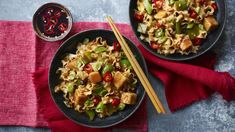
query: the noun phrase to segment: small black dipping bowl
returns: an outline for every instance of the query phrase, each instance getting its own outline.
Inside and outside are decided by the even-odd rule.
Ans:
[[[112,115],[109,117],[102,118],[95,117],[95,119],[91,121],[89,120],[88,116],[84,113],[81,114],[74,110],[74,109],[66,107],[63,101],[64,101],[63,95],[62,92],[56,93],[54,91],[55,86],[59,84],[61,82],[59,78],[60,74],[56,74],[57,69],[62,66],[61,60],[62,60],[66,53],[75,53],[78,42],[83,42],[84,38],[89,38],[89,40],[93,40],[97,37],[101,37],[106,40],[108,44],[112,44],[116,39],[113,32],[108,30],[89,30],[74,35],[64,42],[61,46],[57,51],[51,63],[49,73],[49,89],[52,97],[54,101],[63,114],[70,119],[78,124],[89,127],[96,128],[100,128],[109,127],[117,124],[123,121],[132,115],[138,108],[143,100],[143,99],[145,95],[145,91],[140,82],[139,80],[136,88],[137,100],[135,105],[127,105],[127,107],[122,111],[117,112]],[[148,74],[146,64],[144,59],[141,53],[135,45],[129,40],[125,37],[124,37],[134,55],[136,56],[136,58],[147,77]]]

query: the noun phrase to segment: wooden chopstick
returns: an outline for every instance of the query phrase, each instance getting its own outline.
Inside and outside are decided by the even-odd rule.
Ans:
[[[107,17],[107,21],[108,21],[113,31],[121,46],[123,50],[127,57],[140,80],[152,102],[154,106],[159,113],[165,113],[165,110],[162,104],[156,94],[148,80],[144,73],[140,67],[139,63],[138,63],[133,54],[129,48],[126,42],[118,30],[113,21],[111,18],[112,17]]]

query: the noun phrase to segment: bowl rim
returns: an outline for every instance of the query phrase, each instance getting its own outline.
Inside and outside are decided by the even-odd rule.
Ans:
[[[37,8],[38,9],[34,12],[32,20],[32,24],[35,34],[40,38],[46,41],[52,42],[61,40],[65,38],[70,32],[72,28],[73,24],[73,18],[71,13],[68,8],[63,5],[59,3],[53,2],[50,2],[46,3]],[[67,14],[70,18],[69,20],[68,18],[68,28],[64,34],[65,35],[61,35],[56,37],[52,37],[48,38],[41,35],[40,35],[38,30],[36,29],[38,28],[37,25],[36,19],[38,16],[38,12],[39,14],[41,10],[48,6],[49,7],[54,5],[57,6],[65,10]]]
[[[53,100],[53,101],[58,109],[62,112],[64,116],[68,118],[70,120],[79,125],[80,125],[91,128],[105,128],[113,126],[118,124],[124,121],[134,114],[143,102],[144,99],[146,95],[146,91],[144,89],[142,97],[140,99],[139,103],[135,105],[135,106],[134,110],[130,112],[127,116],[116,122],[112,124],[102,126],[92,125],[87,124],[80,122],[78,122],[72,118],[63,111],[62,110],[56,102],[54,97],[52,91],[53,88],[51,88],[50,81],[51,71],[51,67],[54,60],[55,55],[58,53],[61,48],[65,47],[65,44],[73,38],[83,33],[98,31],[103,32],[108,32],[113,33],[114,37],[116,37],[115,36],[112,30],[107,29],[95,28],[97,29],[92,29],[84,30],[73,35],[63,42],[59,47],[55,53],[50,63],[48,78],[48,80],[50,95]],[[143,61],[143,70],[146,74],[147,78],[149,77],[148,72],[147,65],[145,60],[138,47],[129,39],[126,36],[122,35],[124,38],[130,41],[133,46],[134,44],[135,49],[139,52],[141,61]],[[104,118],[103,118],[104,120],[106,119]]]
[[[183,58],[171,58],[164,55],[162,55],[151,50],[143,43],[141,41],[139,37],[136,33],[137,32],[134,27],[131,21],[131,2],[134,0],[130,0],[129,4],[128,8],[129,6],[129,22],[131,26],[132,31],[133,31],[139,43],[149,52],[153,55],[162,59],[173,61],[184,61],[191,60],[198,57],[202,55],[211,49],[217,42],[220,38],[222,34],[224,31],[225,25],[226,27],[227,15],[227,2],[226,0],[222,0],[224,4],[224,20],[222,24],[221,22],[222,27],[220,33],[219,33],[217,38],[214,41],[208,48],[203,51],[199,53],[197,53],[193,56],[186,56]]]

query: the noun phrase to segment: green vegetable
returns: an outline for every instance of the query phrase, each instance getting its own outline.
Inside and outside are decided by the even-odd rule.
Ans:
[[[95,53],[99,53],[103,52],[107,50],[108,49],[103,46],[100,46],[95,49],[94,50]]]
[[[175,2],[175,0],[169,0],[169,5],[173,5]]]
[[[97,62],[91,63],[90,63],[94,71],[99,71],[100,67],[101,69],[102,63],[103,62],[98,61]]]
[[[89,42],[89,39],[87,38],[85,38],[83,42],[83,44],[85,44]]]
[[[106,109],[106,105],[104,104],[102,103],[104,102],[101,102],[97,105],[96,110],[98,112],[102,112]]]
[[[118,107],[118,111],[119,109],[120,111],[124,109],[126,105],[124,103],[120,103]]]
[[[131,68],[132,67],[128,59],[122,59],[121,62],[121,66],[125,68]]]
[[[82,57],[81,60],[81,62],[85,65],[89,63],[90,61],[88,58],[84,57]]]
[[[107,107],[108,111],[108,115],[112,115],[113,113],[117,111],[117,108],[113,107],[108,105]]]
[[[69,80],[73,80],[75,78],[76,74],[74,71],[70,71],[69,74],[68,78]]]
[[[93,104],[93,100],[89,99],[87,99],[84,104],[86,106],[91,106]]]
[[[95,116],[95,111],[93,110],[85,110],[85,112],[88,116],[90,120],[93,120]]]
[[[201,24],[198,25],[198,26],[200,30],[204,30],[204,26]]]
[[[87,51],[84,53],[84,57],[85,57],[90,61],[92,61],[91,52]]]
[[[175,26],[176,34],[180,34],[181,32],[181,23],[180,22],[176,22]]]
[[[180,0],[175,2],[176,10],[181,11],[179,10],[183,11],[181,10],[187,10],[188,6],[187,7],[187,2],[184,0]]]
[[[160,37],[164,35],[164,30],[160,28],[161,29],[156,30],[155,33],[155,37]]]
[[[159,38],[158,43],[162,44],[163,43],[167,40],[167,37],[163,36]]]
[[[189,29],[193,28],[194,24],[195,23],[188,23],[187,25],[187,29]]]
[[[79,60],[77,62],[77,68],[80,68],[82,66],[82,62],[83,61]]]
[[[196,7],[195,10],[198,15],[199,13],[201,8],[200,7]]]
[[[67,85],[67,89],[69,93],[73,93],[74,89],[74,87],[73,83],[68,83]]]
[[[108,93],[108,91],[102,87],[97,87],[99,88],[95,89],[93,93],[95,94],[93,95],[97,95],[102,97]]]
[[[110,72],[114,70],[114,68],[111,64],[107,64],[107,66],[106,64],[102,71],[102,75],[104,75],[107,71],[111,71]]]
[[[77,85],[83,85],[83,81],[80,79],[77,80]]]
[[[188,34],[191,40],[192,40],[197,36],[199,35],[199,28],[198,24],[196,25],[194,25],[193,28],[192,28],[188,30],[187,29],[187,34]]]
[[[153,9],[152,6],[152,5],[149,0],[143,0],[143,3],[146,10],[148,14],[151,14]]]

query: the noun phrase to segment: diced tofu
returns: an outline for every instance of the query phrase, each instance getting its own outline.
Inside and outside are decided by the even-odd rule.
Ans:
[[[185,51],[185,50],[189,49],[192,45],[192,43],[188,36],[186,36],[183,40],[180,45],[181,50]]]
[[[135,104],[136,103],[137,95],[135,93],[129,92],[124,92],[123,94],[122,92],[121,98],[121,102],[125,104]]]
[[[123,75],[122,74],[121,72],[116,72],[114,76],[113,83],[115,87],[119,89],[120,88],[122,87],[125,82],[126,82],[127,78]]]
[[[167,13],[165,12],[167,11],[162,10],[158,11],[158,13],[153,17],[156,19],[161,19],[165,17],[166,17]]]
[[[90,76],[88,77],[91,82],[93,83],[97,83],[101,81],[102,81],[102,80],[101,76],[99,72],[92,72],[88,75]]]
[[[83,105],[86,100],[87,100],[88,96],[81,94],[77,88],[75,91],[74,97],[75,105],[75,106],[79,105]]]
[[[203,24],[206,30],[208,31],[213,29],[217,27],[218,26],[218,22],[217,21],[214,17],[210,16],[208,18],[207,16],[204,20]]]
[[[68,63],[67,66],[69,69],[77,69],[77,61],[78,60],[74,59]]]

